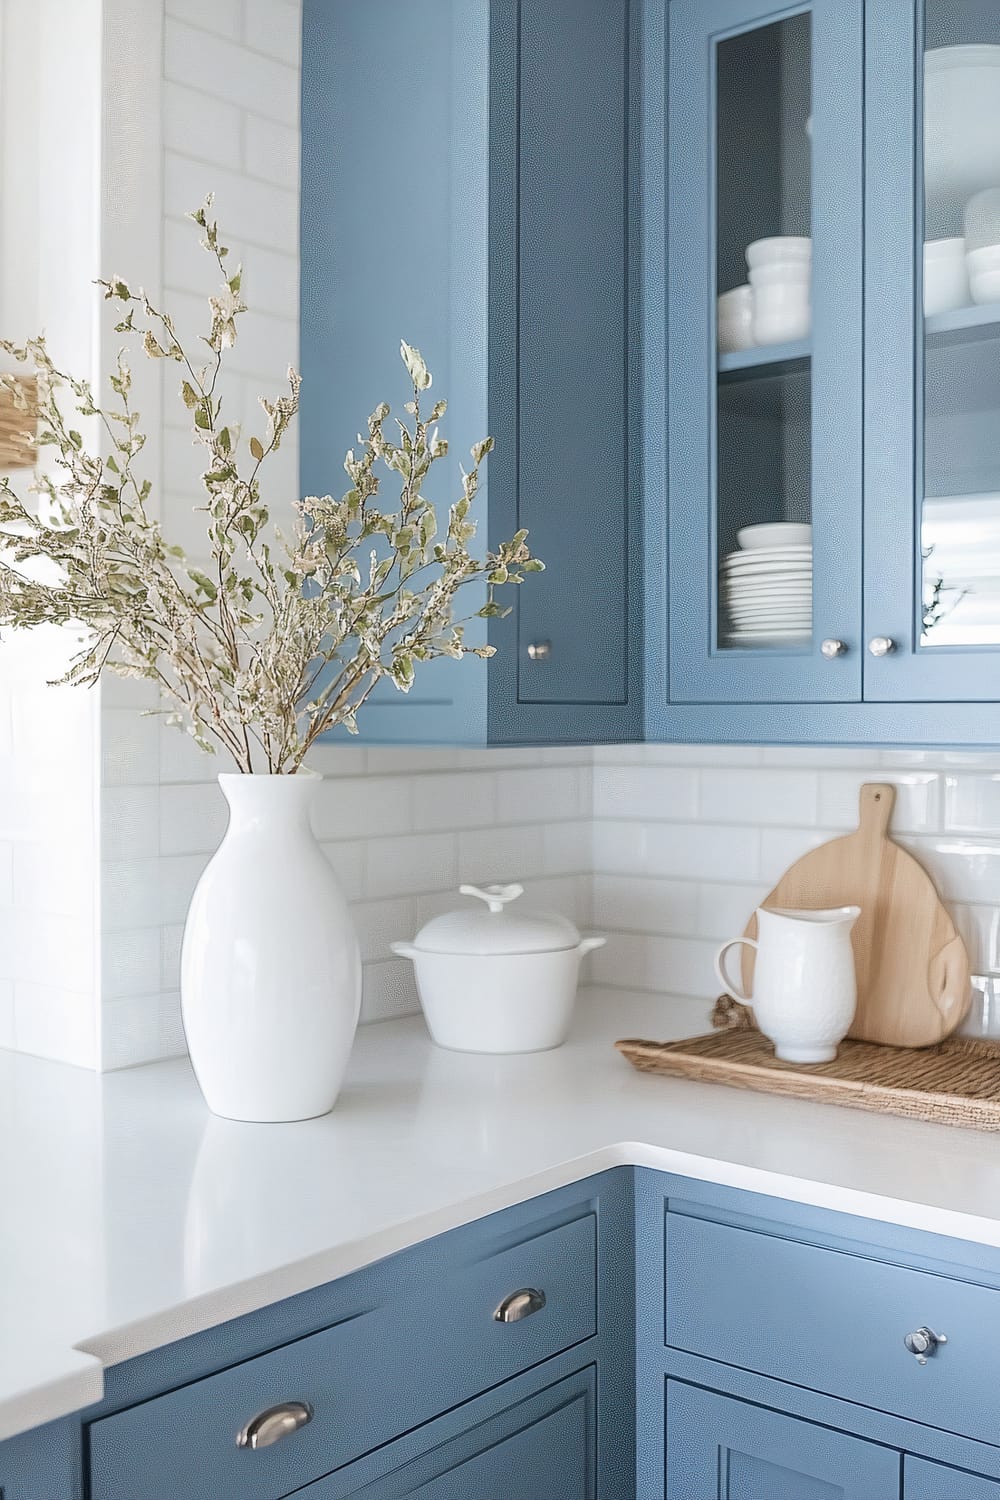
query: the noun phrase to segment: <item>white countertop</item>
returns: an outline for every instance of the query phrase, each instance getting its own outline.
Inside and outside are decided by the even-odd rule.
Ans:
[[[85,1406],[102,1396],[102,1367],[316,1286],[424,1238],[608,1167],[633,1163],[1000,1247],[1000,1137],[637,1073],[613,1050],[615,1037],[687,1035],[708,1028],[704,1003],[584,992],[570,1042],[552,1053],[496,1058],[448,1053],[430,1045],[420,1017],[361,1028],[344,1091],[332,1115],[297,1125],[240,1125],[207,1113],[186,1062],[168,1062],[103,1076],[10,1053],[0,1054],[0,1439]]]

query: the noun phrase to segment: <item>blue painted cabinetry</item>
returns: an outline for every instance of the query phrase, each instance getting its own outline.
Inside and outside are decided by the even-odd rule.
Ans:
[[[975,193],[996,184],[1000,139],[981,161],[962,146],[972,140],[970,65],[989,63],[1000,48],[1000,14],[991,0],[669,0],[669,48],[663,49],[653,20],[643,30],[647,70],[663,67],[670,120],[661,162],[648,144],[644,156],[647,215],[666,222],[667,272],[647,254],[643,321],[648,351],[667,364],[669,400],[662,408],[655,385],[645,388],[646,460],[669,470],[666,501],[646,477],[647,597],[668,604],[648,609],[646,738],[883,743],[995,743],[1000,610],[1000,471],[1000,304],[974,283],[942,307],[932,273],[923,274],[925,240],[935,246],[975,229]],[[802,271],[749,269],[759,315],[741,332],[717,312],[717,297],[748,281],[748,246],[775,235],[812,245],[807,307],[792,291]],[[812,524],[812,554],[749,561],[737,533],[768,521]]]
[[[471,624],[468,641],[489,640],[499,651],[490,663],[441,661],[425,665],[407,697],[384,684],[366,706],[361,732],[374,740],[447,743],[584,741],[641,738],[639,589],[632,575],[640,534],[633,515],[639,474],[638,341],[631,339],[633,178],[639,75],[631,66],[632,0],[437,0],[429,9],[404,0],[306,0],[304,11],[302,134],[302,481],[305,494],[341,488],[343,455],[373,406],[407,399],[398,348],[401,337],[420,347],[449,406],[446,425],[455,465],[487,431],[497,440],[481,495],[480,546],[526,527],[548,570],[508,593],[509,619]],[[431,498],[445,507],[457,494],[444,487]]]

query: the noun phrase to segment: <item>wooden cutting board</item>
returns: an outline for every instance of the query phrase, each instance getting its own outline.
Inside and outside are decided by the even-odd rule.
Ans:
[[[896,791],[890,784],[862,785],[858,830],[812,850],[789,868],[762,904],[766,908],[814,909],[857,904],[862,910],[852,932],[858,984],[858,1010],[848,1035],[857,1039],[894,1046],[920,1047],[935,1044],[953,1032],[965,1017],[971,1001],[970,968],[967,951],[928,874],[916,860],[887,837]],[[752,993],[754,950],[743,948],[744,991]],[[745,936],[756,938],[757,924],[755,913],[745,928]]]

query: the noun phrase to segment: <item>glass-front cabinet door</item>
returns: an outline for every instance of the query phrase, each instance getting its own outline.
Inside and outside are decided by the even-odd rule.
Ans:
[[[865,697],[872,700],[974,701],[1000,699],[1000,49],[1000,7],[995,0],[868,0],[868,81],[866,319]]]
[[[678,703],[849,701],[860,697],[862,446],[863,20],[861,0],[812,0],[811,4],[767,5],[765,0],[671,0],[669,49],[668,399],[670,440],[670,698]]]

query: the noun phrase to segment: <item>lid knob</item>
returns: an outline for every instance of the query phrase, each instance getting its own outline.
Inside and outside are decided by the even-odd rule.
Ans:
[[[523,886],[516,883],[506,885],[491,885],[484,888],[463,884],[458,888],[461,894],[478,898],[487,903],[490,912],[494,914],[502,913],[506,904],[515,900],[523,894]]]

